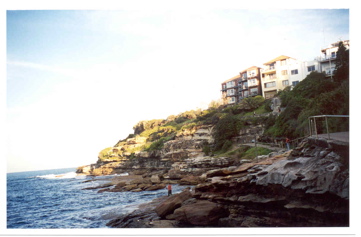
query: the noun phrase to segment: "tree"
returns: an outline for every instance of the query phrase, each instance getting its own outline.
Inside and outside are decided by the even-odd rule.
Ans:
[[[241,128],[242,128],[242,124],[238,117],[234,115],[229,113],[230,114],[227,114],[218,121],[213,130],[213,134],[215,141],[215,151],[223,149],[226,142],[230,140],[234,137],[238,135]]]
[[[349,81],[349,51],[344,45],[342,41],[339,44],[337,53],[336,57],[335,66],[335,81],[340,83],[344,81]]]

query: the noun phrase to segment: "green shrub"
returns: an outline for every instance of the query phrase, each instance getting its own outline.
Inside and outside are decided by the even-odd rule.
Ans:
[[[203,151],[205,155],[208,156],[210,155],[211,151],[211,149],[209,145],[204,145],[202,151],[202,153]]]
[[[240,120],[237,116],[230,114],[225,114],[224,116],[220,118],[218,122],[215,126],[213,130],[213,134],[215,141],[215,149],[216,151],[220,150],[224,150],[223,149],[224,144],[233,138],[233,137],[238,136],[239,132],[242,127],[242,124]]]
[[[232,141],[228,140],[226,140],[223,144],[221,150],[223,151],[221,152],[226,152],[227,151],[231,148],[233,144]]]
[[[251,147],[251,148],[247,150],[247,151],[243,153],[241,158],[244,159],[253,159],[257,157],[258,156],[263,155],[267,155],[273,151],[271,150],[266,148],[260,147]]]
[[[154,142],[150,144],[151,145],[144,150],[149,151],[161,150],[163,147],[165,142],[166,142],[172,139],[172,137],[163,137],[159,139],[160,140],[154,141]]]

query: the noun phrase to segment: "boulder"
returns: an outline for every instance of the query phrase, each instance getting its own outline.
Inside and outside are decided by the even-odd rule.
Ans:
[[[227,169],[214,169],[216,170],[211,170],[207,172],[206,173],[206,177],[209,178],[217,176],[226,176],[230,174],[232,172]]]
[[[190,176],[186,176],[182,178],[179,182],[180,185],[196,185],[202,182],[203,180],[200,176],[188,175]]]
[[[85,165],[87,166],[82,166],[77,168],[76,173],[84,174],[86,175],[90,175],[91,173],[91,165]]]
[[[143,190],[148,191],[152,191],[156,190],[165,189],[166,185],[162,183],[158,184],[155,184],[150,186]]]
[[[158,216],[163,218],[172,213],[173,213],[173,211],[181,206],[184,201],[192,197],[192,195],[190,191],[189,190],[185,190],[182,192],[171,196],[161,203],[155,208],[155,212],[156,212]]]
[[[181,171],[177,170],[176,170],[171,169],[170,171],[169,169],[168,175],[169,179],[180,179],[182,178],[182,174]]]
[[[160,177],[157,175],[152,175],[150,179],[151,183],[153,184],[157,184],[161,182]]]
[[[216,203],[205,200],[201,200],[187,205],[184,205],[174,211],[173,217],[175,220],[196,226],[217,226],[218,220],[223,217],[225,217],[229,215],[228,211]]]

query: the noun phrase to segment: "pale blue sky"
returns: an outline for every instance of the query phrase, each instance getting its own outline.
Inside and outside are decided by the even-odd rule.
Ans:
[[[211,8],[199,8],[123,9],[116,11],[61,11],[57,10],[29,11],[7,10],[7,81],[8,149],[7,164],[8,172],[27,170],[73,167],[96,162],[98,153],[101,149],[111,146],[133,132],[132,127],[140,120],[162,118],[188,110],[205,107],[213,100],[220,98],[220,83],[252,65],[258,66],[282,54],[301,60],[310,60],[319,55],[321,48],[341,39],[349,39],[349,11],[340,9],[296,10],[272,10]]]

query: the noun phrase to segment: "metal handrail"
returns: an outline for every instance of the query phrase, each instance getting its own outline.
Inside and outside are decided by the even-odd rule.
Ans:
[[[340,117],[338,118],[347,117],[348,119],[349,115],[317,115],[315,116],[311,116],[308,118],[309,122],[309,126],[310,136],[312,136],[312,121],[314,124],[315,131],[316,135],[316,138],[318,138],[316,122],[316,118],[325,118],[326,125],[326,129],[328,137],[328,139],[330,139],[330,135],[328,127],[328,122],[327,118],[330,117]],[[312,120],[313,118],[313,121]]]

